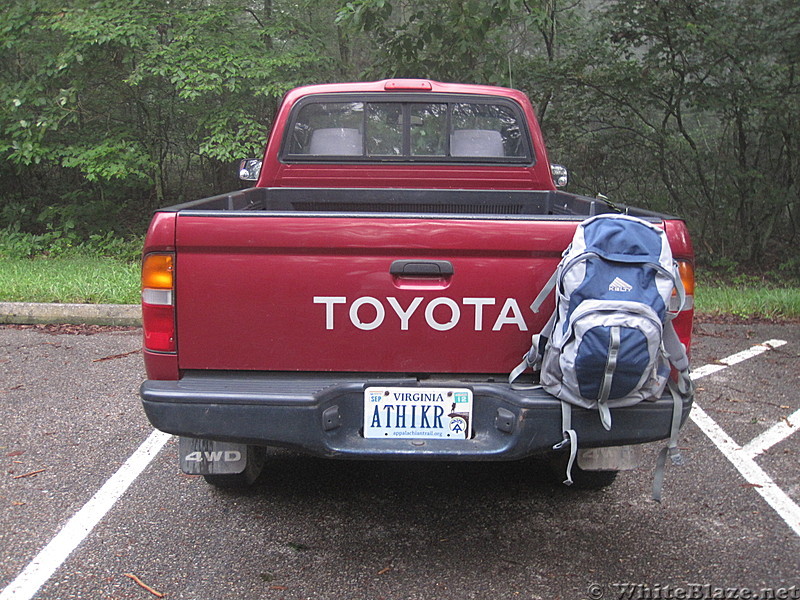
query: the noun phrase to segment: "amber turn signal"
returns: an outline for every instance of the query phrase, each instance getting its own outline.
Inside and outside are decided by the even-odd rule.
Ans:
[[[167,254],[155,253],[146,255],[143,261],[142,272],[142,289],[172,289],[174,284],[174,254]]]
[[[695,291],[695,281],[693,265],[687,261],[678,261],[678,265],[679,273],[686,295],[694,295]]]

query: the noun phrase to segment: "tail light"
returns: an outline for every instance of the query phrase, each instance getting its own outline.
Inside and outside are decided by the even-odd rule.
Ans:
[[[690,354],[691,339],[695,301],[694,303],[695,288],[694,267],[692,262],[684,260],[677,261],[679,274],[685,295],[685,299],[682,306],[679,306],[678,294],[674,291],[670,309],[680,311],[673,321],[674,327],[679,338]]]
[[[158,352],[176,352],[175,333],[174,280],[174,253],[152,253],[144,257],[142,269],[142,315],[144,334],[144,345],[147,350]]]
[[[695,282],[693,265],[688,261],[678,261],[678,266],[680,278],[686,295],[685,301],[681,310],[685,311],[694,309],[694,304]]]

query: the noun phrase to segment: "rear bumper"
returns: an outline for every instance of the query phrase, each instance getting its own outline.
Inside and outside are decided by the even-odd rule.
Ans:
[[[257,445],[293,448],[317,456],[347,458],[437,460],[510,460],[548,453],[562,438],[560,401],[541,390],[515,390],[505,383],[457,381],[458,386],[471,388],[474,394],[473,437],[468,440],[365,439],[362,435],[364,389],[373,385],[412,386],[453,385],[453,381],[433,381],[352,374],[322,374],[189,372],[179,381],[144,381],[140,391],[145,412],[155,428],[175,435]],[[573,408],[572,422],[581,448],[637,444],[669,438],[673,407],[671,396],[667,395],[660,400],[612,410],[612,431],[603,430],[597,411]],[[686,400],[683,407],[682,424],[688,416],[692,401]]]

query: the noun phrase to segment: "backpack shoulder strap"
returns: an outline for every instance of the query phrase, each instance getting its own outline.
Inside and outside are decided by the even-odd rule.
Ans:
[[[509,373],[508,382],[514,389],[533,389],[535,385],[515,384],[516,379],[520,377],[529,367],[535,372],[539,369],[541,362],[541,355],[539,352],[539,342],[540,334],[532,336],[532,344],[530,350],[524,355],[522,361]]]
[[[564,257],[530,306],[534,313],[538,313],[542,305],[551,291],[559,284],[559,277],[563,277],[565,273],[577,264],[593,257],[598,257],[598,253],[585,251],[568,258],[566,251]]]
[[[676,317],[679,313],[685,307],[687,298],[686,291],[678,270],[677,263],[673,262],[673,266],[671,271],[659,267],[672,281],[676,295],[675,300],[678,300],[673,305],[672,301],[667,308],[666,318],[669,322]]]
[[[671,320],[664,324],[662,339],[663,345],[668,361],[681,373],[688,371],[689,365],[688,355],[684,346],[680,341]]]
[[[554,289],[558,275],[559,269],[557,268],[548,280],[533,302],[530,307],[534,313],[538,313],[542,305],[552,290]]]
[[[531,389],[535,386],[522,386],[514,385],[515,380],[529,368],[536,372],[540,370],[545,343],[552,333],[557,314],[555,310],[546,324],[540,333],[532,336],[532,344],[530,349],[523,357],[522,361],[513,369],[509,375],[508,382],[517,389]]]

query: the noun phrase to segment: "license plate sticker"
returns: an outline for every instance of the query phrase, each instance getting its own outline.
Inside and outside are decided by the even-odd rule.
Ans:
[[[369,387],[364,391],[364,437],[374,439],[469,439],[472,423],[473,395],[472,390],[460,388]]]

